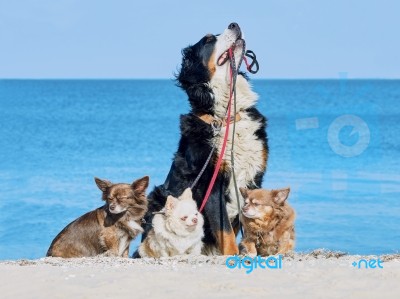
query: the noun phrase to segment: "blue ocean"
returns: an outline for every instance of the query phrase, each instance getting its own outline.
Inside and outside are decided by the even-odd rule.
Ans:
[[[39,258],[44,256],[52,240],[63,227],[84,213],[102,205],[101,194],[94,182],[94,176],[117,182],[130,182],[144,175],[151,176],[151,185],[161,184],[167,175],[179,138],[179,116],[190,109],[185,95],[171,80],[0,80],[0,259]],[[297,211],[296,230],[296,251],[307,251],[318,248],[323,248],[357,254],[381,254],[399,252],[400,245],[400,80],[256,80],[251,82],[259,96],[258,109],[267,116],[270,153],[263,188],[292,187],[289,201]],[[138,239],[131,245],[131,253],[139,243]]]

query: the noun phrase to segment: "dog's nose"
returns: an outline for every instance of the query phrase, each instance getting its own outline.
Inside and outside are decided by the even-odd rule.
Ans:
[[[238,39],[241,38],[242,35],[241,30],[238,24],[234,22],[232,23],[228,26],[228,30],[229,29],[235,32]]]
[[[197,218],[193,218],[192,221],[194,224],[197,224],[198,220]]]
[[[235,22],[231,23],[228,27],[228,29],[232,29],[231,30],[239,28],[239,25],[236,23]]]
[[[110,206],[110,210],[114,210],[115,208],[115,206]]]

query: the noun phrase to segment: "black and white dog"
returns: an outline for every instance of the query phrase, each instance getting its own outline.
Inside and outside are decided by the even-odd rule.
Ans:
[[[192,110],[187,115],[182,115],[180,121],[181,139],[169,173],[164,184],[156,187],[149,195],[149,210],[145,218],[147,223],[151,223],[153,212],[160,210],[164,207],[167,195],[178,196],[193,183],[205,163],[214,143],[217,146],[214,155],[193,191],[193,197],[200,206],[209,184],[221,149],[226,127],[225,117],[230,93],[230,78],[228,50],[234,46],[235,61],[239,61],[243,49],[242,32],[237,23],[231,23],[225,31],[219,35],[208,34],[195,44],[184,49],[181,69],[177,77],[180,87],[187,93]],[[261,187],[262,180],[266,169],[268,154],[266,127],[266,119],[255,107],[258,96],[252,91],[251,86],[243,75],[239,73],[236,84],[237,104],[237,114],[233,118],[236,122],[234,153],[235,171],[238,187],[253,189]],[[239,253],[235,238],[238,226],[238,209],[231,168],[231,152],[232,128],[229,135],[225,156],[210,197],[203,211],[205,218],[205,247],[202,253],[209,254],[233,255]],[[212,126],[212,122],[219,122],[222,126],[221,131],[215,135]],[[142,241],[151,227],[146,224]],[[243,199],[240,194],[240,204],[243,205]]]

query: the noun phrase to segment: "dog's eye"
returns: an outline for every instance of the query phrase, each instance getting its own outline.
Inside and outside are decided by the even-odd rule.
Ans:
[[[212,35],[207,35],[206,38],[206,43],[212,42],[214,40],[214,36]]]
[[[195,213],[195,216],[198,216],[198,213]]]
[[[189,217],[185,216],[180,218],[182,219],[180,220],[184,221]]]

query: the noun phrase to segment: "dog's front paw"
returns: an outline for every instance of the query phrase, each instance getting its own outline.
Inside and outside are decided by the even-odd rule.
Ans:
[[[239,248],[240,254],[243,255],[253,257],[257,256],[257,251],[254,243],[244,240],[241,243],[240,241]]]
[[[132,235],[134,235],[135,238],[136,236],[136,235],[143,232],[144,230],[139,223],[133,220],[130,220],[127,224],[128,229],[130,230]]]

